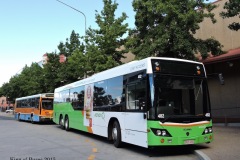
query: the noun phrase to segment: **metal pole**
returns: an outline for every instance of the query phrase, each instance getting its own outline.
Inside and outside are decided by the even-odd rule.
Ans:
[[[81,11],[63,2],[59,0],[55,0],[70,8],[80,13],[84,16],[85,20],[85,36],[84,36],[86,39],[86,15]],[[87,76],[85,72],[84,74],[84,78],[88,77]],[[86,45],[85,46],[86,48]]]
[[[81,11],[63,2],[59,0],[55,0],[57,1],[72,9],[80,13],[84,16],[85,20],[85,37],[86,35],[86,15]]]

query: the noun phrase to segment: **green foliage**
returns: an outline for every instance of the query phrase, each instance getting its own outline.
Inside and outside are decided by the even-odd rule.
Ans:
[[[59,76],[60,73],[61,75],[61,65],[59,61],[59,55],[55,53],[47,53],[48,60],[46,64],[43,67],[43,75],[44,79],[43,84],[44,82],[44,88],[45,92],[54,92],[54,89],[58,87],[63,83],[65,79],[61,79]]]
[[[101,13],[96,12],[96,22],[100,29],[93,29],[89,28],[86,34],[85,40],[86,44],[86,55],[88,58],[90,64],[88,65],[92,66],[91,70],[89,73],[93,74],[113,67],[122,64],[121,58],[124,58],[123,54],[125,50],[119,50],[117,49],[124,45],[125,39],[124,41],[123,36],[128,30],[128,24],[123,24],[124,20],[128,17],[124,12],[119,18],[115,18],[115,12],[118,5],[115,0],[113,3],[112,0],[103,0],[104,7]]]
[[[2,92],[1,93],[6,96],[10,98],[11,101],[18,97],[22,97],[23,96],[36,94],[45,92],[44,91],[43,88],[44,84],[42,83],[43,81],[43,69],[36,63],[32,63],[31,67],[25,66],[23,69],[21,73],[12,77],[11,78],[9,82],[10,83],[5,83],[1,88]]]
[[[21,80],[23,81],[23,85],[22,83],[21,88],[22,90],[24,95],[31,95],[41,93],[43,92],[43,87],[42,89],[43,83],[42,85],[43,77],[43,71],[41,67],[36,63],[34,63],[29,67],[25,67],[22,72],[20,76],[21,76]]]
[[[103,0],[104,7],[101,13],[96,12],[96,22],[100,29],[93,29],[89,28],[86,35],[84,36],[85,46],[80,41],[80,36],[73,30],[69,38],[66,39],[66,42],[60,42],[58,46],[60,53],[47,53],[48,60],[46,64],[43,65],[43,68],[39,67],[35,62],[30,67],[26,66],[20,74],[15,76],[10,79],[9,83],[5,83],[0,89],[0,94],[11,97],[13,99],[34,94],[48,92],[54,92],[54,89],[63,85],[76,81],[85,77],[121,64],[120,60],[123,56],[124,51],[117,49],[124,45],[125,40],[123,36],[128,30],[128,24],[123,24],[124,20],[128,17],[124,12],[119,18],[115,18],[115,12],[118,5],[115,1],[109,0]],[[63,54],[67,57],[67,61],[63,63],[59,62],[59,54]]]
[[[150,56],[154,56],[171,57],[189,59],[195,59],[194,54],[200,51],[202,55],[207,55],[207,50],[202,50],[201,48],[208,42],[198,39],[194,38],[194,35],[199,28],[199,23],[203,21],[204,18],[210,18],[214,24],[215,23],[214,14],[210,13],[216,6],[211,4],[206,4],[199,0],[184,0],[180,1],[176,0],[134,0],[133,3],[134,11],[136,11],[135,22],[136,28],[131,31],[129,35],[128,41],[126,45],[128,49],[134,53],[139,59],[144,58]],[[201,46],[197,45],[199,41],[204,42]],[[212,39],[211,41],[217,44],[216,40]],[[221,48],[220,44],[217,48]]]
[[[87,62],[87,57],[83,54],[84,53],[78,50],[75,50],[72,55],[68,58],[67,62],[61,64],[61,71],[59,73],[63,75],[60,75],[61,79],[63,79],[65,84],[67,84],[78,80],[83,78],[88,69]]]
[[[58,44],[58,48],[60,52],[60,54],[64,54],[67,57],[71,56],[76,49],[83,51],[84,49],[84,48],[83,44],[81,44],[79,39],[79,37],[80,39],[79,34],[75,33],[75,31],[73,30],[70,36],[70,39],[67,38],[65,44],[62,42],[60,42],[59,46]]]
[[[240,0],[229,0],[229,1],[225,3],[224,8],[225,9],[227,10],[225,11],[220,13],[220,16],[223,18],[229,18],[237,16],[239,16],[240,19]],[[240,25],[239,20],[238,22],[234,22],[232,23],[228,26],[229,28],[229,29],[237,31],[240,29]]]
[[[0,87],[0,96],[4,96],[8,97],[10,94],[10,88],[11,90],[10,85],[9,83],[5,83],[1,86],[3,87]]]
[[[216,53],[213,55],[219,55],[223,53],[222,49],[221,51],[221,46],[223,46],[219,43],[221,42],[219,42],[213,38],[209,38],[205,40],[197,39],[196,44],[198,50],[201,54],[202,58],[205,59],[209,56],[209,53]]]
[[[96,22],[98,25],[98,29],[89,28],[86,34],[83,38],[85,46],[80,41],[80,36],[72,30],[69,40],[67,37],[66,42],[62,42],[58,45],[59,53],[47,53],[48,59],[47,63],[41,68],[35,62],[30,66],[23,69],[22,73],[11,78],[9,82],[4,84],[0,89],[0,94],[8,96],[14,99],[18,97],[47,92],[54,92],[54,89],[63,85],[76,81],[85,77],[122,64],[121,59],[126,50],[122,49],[126,42],[124,36],[128,31],[128,24],[124,22],[128,16],[124,13],[116,19],[115,14],[118,5],[116,1],[108,0],[103,0],[104,8],[100,13],[96,12]],[[199,27],[199,23],[205,18],[211,18],[214,23],[215,20],[210,12],[216,6],[209,4],[205,4],[201,1],[189,0],[177,1],[179,0],[134,0],[133,5],[136,12],[136,28],[129,32],[130,37],[127,40],[127,47],[140,58],[151,56],[161,56],[182,58],[189,59],[194,59],[194,53],[201,52],[203,58],[207,57],[207,53],[210,52],[217,54],[221,54],[221,47],[220,43],[212,38],[205,40],[195,39],[193,35]],[[67,58],[66,63],[59,63],[59,54],[64,54]],[[204,9],[208,11],[207,13],[203,12]]]

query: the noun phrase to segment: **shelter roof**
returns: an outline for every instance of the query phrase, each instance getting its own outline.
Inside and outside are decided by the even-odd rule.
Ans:
[[[219,55],[220,56],[216,56],[210,57],[202,61],[204,64],[208,64],[217,63],[228,61],[238,59],[240,59],[240,48],[236,48],[238,49],[233,49],[228,51],[227,53]]]

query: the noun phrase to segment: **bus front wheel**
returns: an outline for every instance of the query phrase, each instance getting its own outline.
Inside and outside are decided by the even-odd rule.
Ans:
[[[59,119],[59,122],[60,128],[64,129],[64,120],[62,114]]]
[[[114,121],[112,129],[112,137],[114,146],[117,148],[121,147],[122,142],[121,139],[121,131],[119,123],[116,121]]]
[[[19,122],[20,120],[21,122],[20,115],[20,114],[19,113],[17,118]]]
[[[31,115],[31,119],[30,120],[32,124],[34,124],[33,115]]]

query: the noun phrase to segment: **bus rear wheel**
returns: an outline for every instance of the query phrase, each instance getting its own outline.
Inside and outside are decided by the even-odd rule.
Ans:
[[[112,128],[112,137],[114,146],[117,148],[121,147],[122,143],[121,138],[121,131],[119,123],[116,121],[114,121]]]
[[[66,131],[69,131],[70,127],[69,129],[69,121],[68,116],[65,117],[64,126]]]

